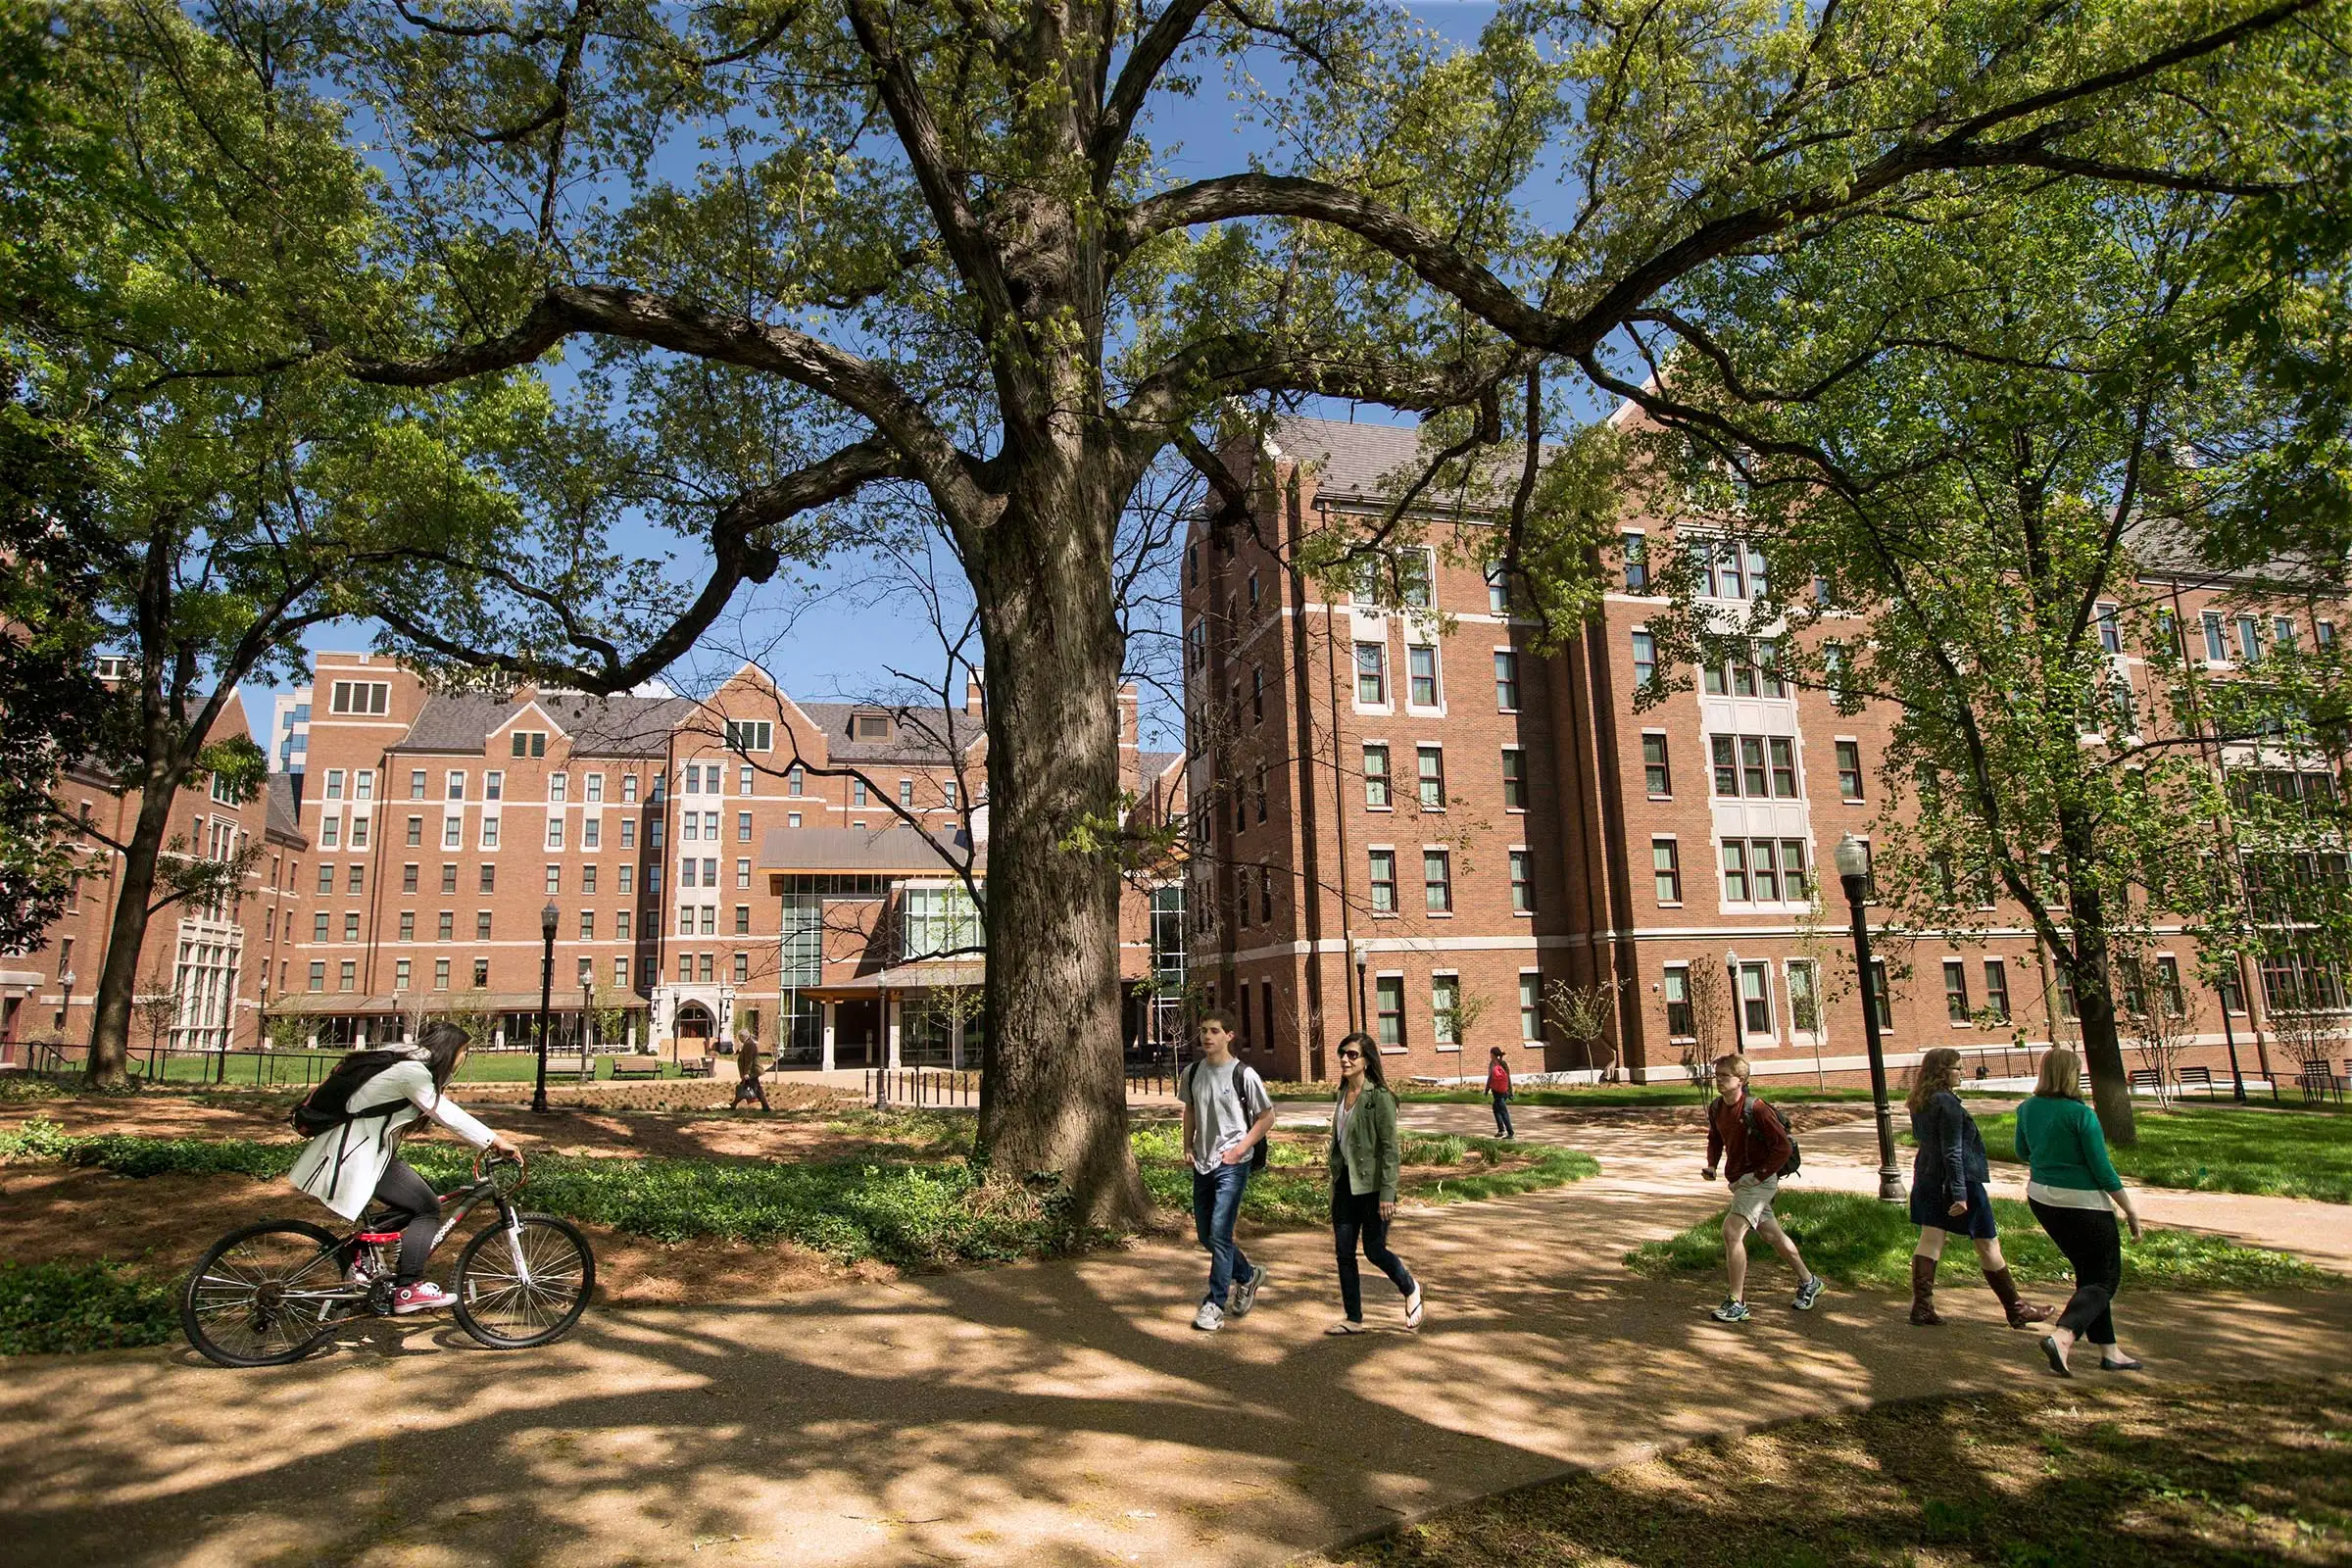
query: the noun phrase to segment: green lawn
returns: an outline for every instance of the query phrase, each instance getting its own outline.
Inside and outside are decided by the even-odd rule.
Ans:
[[[2160,1187],[2304,1198],[2335,1203],[2352,1203],[2352,1120],[2288,1111],[2243,1109],[2188,1103],[2165,1111],[2147,1103],[2133,1106],[2138,1142],[2132,1148],[2110,1148],[2112,1163],[2125,1179]],[[1981,1115],[1979,1121],[1990,1157],[2014,1162],[2014,1115],[2004,1112]]]
[[[1910,1259],[1919,1233],[1902,1206],[1852,1194],[1783,1190],[1776,1207],[1785,1229],[1797,1243],[1809,1266],[1834,1284],[1850,1288],[1908,1290]],[[2140,1241],[2124,1245],[2125,1293],[2136,1290],[2247,1290],[2280,1288],[2344,1288],[2352,1281],[2279,1252],[2249,1248],[2198,1233],[2151,1228]],[[1647,1243],[1625,1255],[1626,1265],[1650,1278],[1722,1276],[1721,1212],[1662,1242]],[[2069,1285],[2072,1277],[2063,1256],[2037,1226],[2025,1202],[1996,1199],[1993,1202],[2005,1255],[2019,1281],[2048,1287]],[[1954,1238],[1947,1247],[1938,1275],[1949,1289],[1980,1279],[1972,1247]],[[1749,1239],[1750,1261],[1770,1273],[1784,1267],[1764,1243]]]
[[[901,1127],[883,1113],[859,1113],[858,1128],[901,1147],[874,1157],[795,1163],[699,1158],[616,1158],[541,1154],[531,1161],[525,1205],[665,1241],[708,1237],[759,1242],[789,1240],[847,1262],[869,1257],[909,1267],[983,1262],[1065,1251],[1108,1239],[1072,1225],[1053,1197],[983,1181],[964,1158],[939,1155],[942,1118],[917,1112]],[[70,1135],[43,1118],[0,1133],[0,1159],[64,1159],[140,1178],[171,1172],[226,1173],[266,1179],[285,1173],[300,1143]],[[1432,1170],[1407,1186],[1410,1196],[1436,1202],[1469,1200],[1556,1186],[1597,1173],[1597,1163],[1581,1152],[1485,1140],[1407,1133],[1406,1163]],[[1244,1213],[1262,1224],[1320,1224],[1328,1217],[1328,1180],[1319,1149],[1284,1141],[1248,1192]],[[1133,1134],[1148,1190],[1158,1206],[1189,1213],[1192,1177],[1170,1124],[1141,1127]],[[466,1181],[471,1155],[440,1144],[412,1145],[404,1155],[444,1192]]]

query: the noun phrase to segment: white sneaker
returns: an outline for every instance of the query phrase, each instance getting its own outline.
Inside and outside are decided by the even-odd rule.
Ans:
[[[1257,1292],[1267,1283],[1268,1273],[1263,1266],[1254,1266],[1250,1278],[1235,1285],[1231,1294],[1231,1303],[1229,1315],[1237,1318],[1246,1314],[1252,1309]]]
[[[397,1292],[393,1310],[397,1316],[444,1308],[454,1304],[456,1298],[437,1285],[430,1282],[421,1282],[413,1286],[400,1288]]]
[[[1224,1325],[1225,1311],[1212,1301],[1203,1300],[1193,1322],[1193,1328],[1206,1332],[1220,1331]]]

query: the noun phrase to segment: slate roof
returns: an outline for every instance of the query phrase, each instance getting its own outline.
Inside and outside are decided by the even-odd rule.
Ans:
[[[660,756],[666,751],[672,730],[696,710],[696,704],[685,698],[629,696],[594,697],[573,693],[542,693],[528,700],[470,694],[430,696],[407,734],[391,746],[388,751],[481,755],[491,734],[534,702],[568,738],[575,753],[596,756]]]
[[[1435,454],[1424,451],[1421,427],[1340,421],[1298,416],[1287,416],[1277,418],[1270,437],[1281,453],[1315,468],[1319,495],[1335,501],[1386,502],[1416,478]],[[1462,505],[1478,508],[1505,505],[1519,473],[1520,449],[1506,449],[1466,495],[1458,484],[1441,488],[1434,484],[1423,492],[1422,501],[1436,508]]]
[[[1140,771],[1145,779],[1156,779],[1184,760],[1185,754],[1181,752],[1142,752],[1139,757]]]
[[[279,837],[307,848],[309,843],[299,826],[298,774],[274,773],[268,777],[265,835]]]
[[[804,702],[797,704],[822,731],[829,759],[836,762],[895,762],[952,765],[956,753],[967,750],[985,736],[984,719],[955,708],[899,708],[888,705]],[[858,740],[852,734],[852,716],[857,712],[889,711],[894,735],[887,741]]]

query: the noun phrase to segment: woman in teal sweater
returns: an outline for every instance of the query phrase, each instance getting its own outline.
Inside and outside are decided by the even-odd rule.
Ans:
[[[2141,1237],[2141,1222],[2132,1199],[2112,1166],[2095,1113],[2080,1099],[2081,1065],[2075,1051],[2061,1048],[2048,1051],[2042,1061],[2034,1093],[2017,1111],[2015,1145],[2018,1157],[2029,1164],[2028,1200],[2033,1213],[2071,1264],[2078,1287],[2040,1347],[2055,1373],[2071,1378],[2068,1355],[2080,1338],[2100,1348],[2102,1369],[2132,1372],[2142,1365],[2118,1347],[2110,1308],[2121,1278],[2121,1241],[2114,1211],[2121,1209],[2134,1241]]]

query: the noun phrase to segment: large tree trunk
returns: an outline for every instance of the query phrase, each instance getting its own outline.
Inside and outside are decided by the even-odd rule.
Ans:
[[[1112,520],[1074,485],[1052,499],[1016,495],[966,561],[979,607],[985,645],[990,835],[986,872],[986,1015],[977,1154],[1004,1178],[1052,1174],[1084,1221],[1124,1227],[1141,1221],[1150,1209],[1128,1137],[1119,1006],[1118,868],[1108,854],[1071,843],[1081,826],[1115,834],[1120,805],[1118,683],[1123,669],[1108,553]]]
[[[143,794],[135,826],[117,876],[107,954],[98,989],[86,1067],[87,1082],[97,1087],[120,1087],[127,1080],[125,1067],[130,1022],[160,853],[168,835],[176,788],[153,783]]]
[[[2070,895],[2069,913],[2075,961],[2073,976],[2080,1017],[2085,1074],[2090,1082],[2092,1102],[2108,1144],[2128,1148],[2137,1141],[2128,1071],[2122,1053],[2114,1002],[2113,965],[2102,894],[2095,888],[2076,887]],[[2073,858],[2073,864],[2091,864],[2086,849],[2089,828],[2064,808],[2059,814],[2062,843],[2080,833],[2086,846]]]

